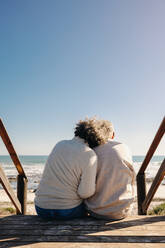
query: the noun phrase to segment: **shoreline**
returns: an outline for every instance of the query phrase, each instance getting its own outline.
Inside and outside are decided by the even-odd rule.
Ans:
[[[165,197],[164,193],[165,191],[165,187],[164,183],[163,185],[161,184],[158,189],[152,201],[151,202],[149,207],[148,210],[150,210],[157,205],[161,204],[161,203],[165,202]],[[27,214],[36,215],[36,213],[34,205],[34,200],[35,194],[34,190],[30,189],[27,192]],[[0,189],[0,206],[1,210],[3,208],[12,207],[14,210],[15,208],[10,199],[6,193],[4,189]],[[134,187],[135,193],[135,199],[133,203],[131,204],[133,205],[132,210],[130,213],[130,215],[137,215],[137,191],[136,186]],[[151,185],[151,183],[146,183],[147,193]],[[16,190],[14,190],[14,191],[16,195]]]

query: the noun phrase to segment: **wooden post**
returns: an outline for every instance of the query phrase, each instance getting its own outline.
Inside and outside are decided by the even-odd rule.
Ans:
[[[26,213],[27,197],[27,179],[25,178],[23,177],[25,176],[19,175],[17,177],[17,195],[19,202],[20,200],[21,208],[21,212],[22,212],[21,214],[25,215]],[[18,211],[17,214],[20,214]]]
[[[144,202],[146,195],[146,186],[145,173],[141,174],[138,174],[137,177],[137,192],[138,208],[138,214],[141,215],[146,215],[147,213],[147,211],[143,211],[142,204]]]

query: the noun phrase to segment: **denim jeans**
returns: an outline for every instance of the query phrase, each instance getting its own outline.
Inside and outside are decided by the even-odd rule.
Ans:
[[[44,219],[49,220],[57,219],[58,220],[69,220],[69,219],[85,217],[85,208],[84,203],[83,203],[78,206],[70,209],[47,209],[41,208],[35,205],[36,211],[38,215],[39,216]]]

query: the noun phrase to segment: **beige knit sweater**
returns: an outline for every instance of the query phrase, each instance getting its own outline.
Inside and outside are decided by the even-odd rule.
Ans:
[[[97,147],[95,151],[98,157],[98,166],[96,186],[96,191],[94,195],[86,200],[85,201],[88,209],[97,214],[110,218],[115,219],[119,219],[125,217],[127,213],[128,209],[134,198],[134,191],[135,173],[132,164],[132,160],[130,152],[127,146],[124,144],[111,140],[107,144]]]
[[[94,194],[95,190],[95,185],[97,165],[97,157],[94,151],[88,147],[88,145],[84,143],[83,139],[76,137],[71,140],[65,140],[58,143],[54,148],[49,156],[38,188],[36,193],[35,202],[36,205],[42,208],[51,209],[67,209],[75,207],[82,203],[83,199],[87,198]]]

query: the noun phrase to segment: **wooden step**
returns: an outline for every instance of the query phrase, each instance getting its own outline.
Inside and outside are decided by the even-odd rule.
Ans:
[[[48,247],[74,248],[78,247],[82,248],[93,247],[117,247],[121,248],[138,247],[165,247],[165,216],[132,216],[122,220],[113,222],[102,220],[97,220],[90,218],[69,220],[67,221],[45,221],[34,215],[12,215],[10,216],[0,216],[0,247],[41,247],[50,248]]]

